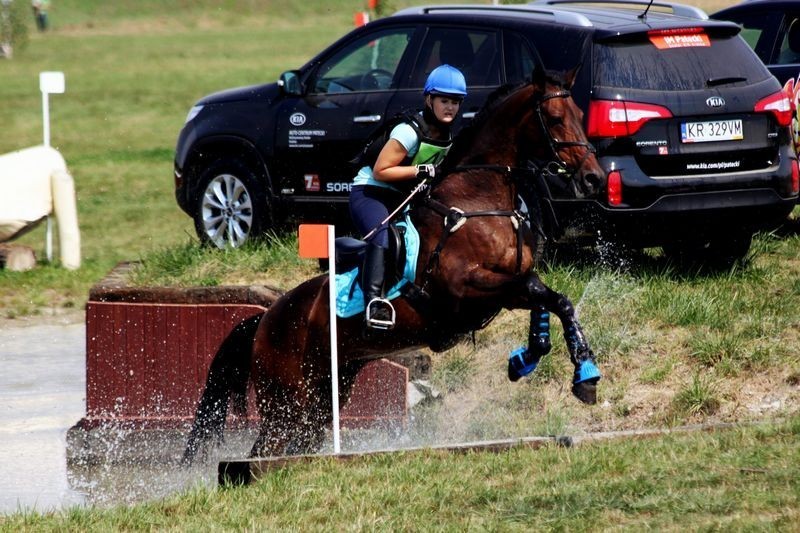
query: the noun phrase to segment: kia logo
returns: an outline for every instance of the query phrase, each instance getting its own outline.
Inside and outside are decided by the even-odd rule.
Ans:
[[[716,96],[712,96],[714,97],[710,97],[706,100],[706,104],[710,107],[715,108],[721,107],[725,105],[725,101],[722,97]]]
[[[306,116],[302,113],[297,112],[291,115],[289,118],[290,123],[295,126],[302,126],[306,121]]]

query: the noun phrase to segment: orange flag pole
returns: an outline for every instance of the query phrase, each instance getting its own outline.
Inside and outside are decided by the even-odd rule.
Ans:
[[[299,251],[300,258],[329,258],[329,296],[330,326],[331,367],[333,425],[333,435],[334,453],[340,453],[339,385],[338,372],[338,350],[337,327],[335,281],[335,229],[334,225],[301,224],[298,231]]]

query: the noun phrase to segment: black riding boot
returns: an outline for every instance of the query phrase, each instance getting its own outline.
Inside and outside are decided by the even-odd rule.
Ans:
[[[362,288],[365,299],[365,314],[366,324],[368,328],[380,329],[384,330],[394,328],[394,310],[390,302],[384,298],[383,291],[385,264],[385,249],[373,243],[368,243],[362,273]]]

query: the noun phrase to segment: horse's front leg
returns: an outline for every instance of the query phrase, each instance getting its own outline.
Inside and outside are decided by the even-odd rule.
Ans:
[[[576,316],[574,307],[567,297],[547,287],[535,274],[531,274],[526,283],[526,288],[531,300],[531,319],[528,348],[513,352],[509,364],[509,378],[515,371],[518,378],[534,369],[540,357],[550,351],[549,326],[549,312],[556,314],[562,323],[564,334],[571,360],[575,368],[572,389],[573,394],[584,403],[591,404],[596,403],[596,385],[600,378],[600,373],[595,362],[595,357],[586,339],[581,326]]]

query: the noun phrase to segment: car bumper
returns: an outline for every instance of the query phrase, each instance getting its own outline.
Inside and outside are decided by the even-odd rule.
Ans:
[[[745,189],[720,192],[708,192],[665,195],[646,208],[613,208],[594,200],[555,200],[550,203],[559,228],[557,240],[562,241],[596,239],[600,234],[642,246],[659,246],[676,240],[725,233],[754,233],[775,228],[785,220],[796,204],[797,196],[783,198],[771,189]]]

